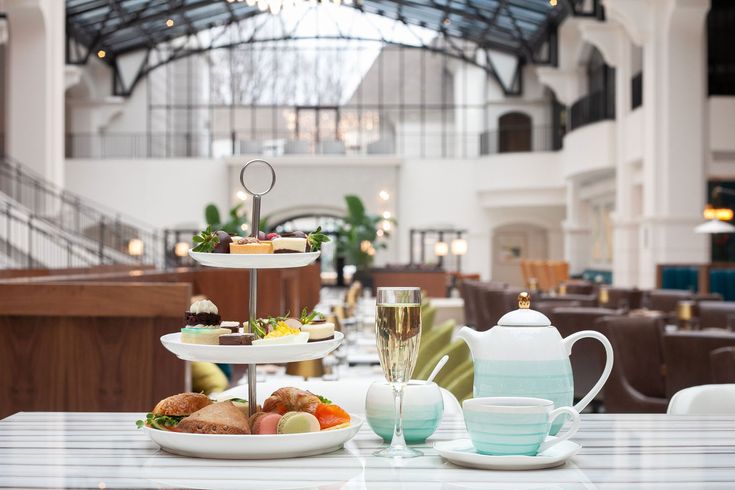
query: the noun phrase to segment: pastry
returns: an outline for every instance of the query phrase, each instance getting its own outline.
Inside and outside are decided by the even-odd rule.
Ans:
[[[165,398],[160,401],[151,412],[155,415],[178,416],[187,416],[211,404],[212,403],[206,395],[199,393],[182,393]]]
[[[223,401],[205,407],[185,418],[178,424],[177,429],[183,432],[203,434],[249,434],[251,433],[247,417],[230,401]]]
[[[188,326],[202,325],[209,326],[215,326],[220,324],[221,320],[217,306],[211,301],[205,299],[193,303],[185,314],[185,324]]]
[[[253,237],[244,237],[233,241],[230,245],[230,254],[268,254],[273,252],[272,242],[266,241],[260,241]]]
[[[301,412],[291,411],[283,415],[280,419],[277,426],[277,434],[291,434],[317,432],[320,430],[320,424],[316,417],[310,413],[306,412]]]
[[[261,435],[266,434],[276,434],[279,423],[282,417],[280,414],[267,412],[258,412],[251,417],[252,423],[252,433]]]
[[[292,387],[284,387],[273,392],[265,401],[263,405],[263,410],[267,412],[277,412],[283,414],[290,411],[301,411],[314,413],[321,401],[317,396],[307,391]]]
[[[237,333],[229,333],[218,336],[219,345],[243,345],[244,338],[243,338],[245,334]]]
[[[300,331],[309,333],[309,337],[308,342],[312,342],[330,340],[334,338],[335,326],[333,323],[324,321],[313,321],[312,323],[303,325]]]
[[[285,237],[274,238],[271,242],[273,247],[273,253],[302,253],[306,251],[306,246],[307,242],[306,238],[292,237]]]
[[[229,329],[233,333],[239,333],[240,331],[241,326],[242,326],[240,322],[232,321],[223,321],[220,323],[220,327]]]
[[[230,330],[223,328],[199,325],[192,327],[186,327],[181,329],[181,342],[185,343],[211,345],[219,345],[219,337],[222,335],[231,334]]]

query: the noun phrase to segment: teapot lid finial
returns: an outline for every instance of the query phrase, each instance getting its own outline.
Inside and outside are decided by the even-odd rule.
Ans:
[[[518,297],[518,305],[520,309],[529,309],[530,307],[531,301],[531,297],[529,293],[527,292],[521,292]]]

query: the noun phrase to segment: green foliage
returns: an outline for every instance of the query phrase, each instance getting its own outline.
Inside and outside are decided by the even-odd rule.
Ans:
[[[216,233],[212,231],[212,227],[208,225],[207,229],[198,234],[193,237],[193,241],[195,245],[193,249],[194,252],[201,252],[208,253],[212,252],[215,247],[219,242],[219,238]]]
[[[386,245],[377,234],[380,223],[384,219],[380,216],[368,214],[363,203],[359,197],[354,195],[346,195],[345,200],[347,207],[347,214],[344,218],[345,222],[340,231],[337,246],[337,254],[345,258],[346,263],[356,266],[358,270],[366,270],[371,264],[374,257],[362,249],[363,242],[368,241],[375,250],[385,248]],[[388,237],[389,233],[385,231],[383,237]],[[394,220],[389,220],[394,224]]]
[[[206,206],[204,211],[206,223],[214,230],[222,230],[233,236],[243,235],[242,225],[250,221],[244,209],[244,203],[240,203],[230,209],[227,214],[227,221],[222,221],[222,216],[218,208],[215,204],[211,203]],[[259,224],[259,230],[267,232],[268,228],[267,217],[261,217]]]

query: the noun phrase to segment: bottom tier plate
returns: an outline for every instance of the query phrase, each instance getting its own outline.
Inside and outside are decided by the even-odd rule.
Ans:
[[[215,435],[183,433],[144,428],[149,437],[165,451],[183,456],[220,459],[250,459],[255,460],[293,458],[319,455],[337,450],[356,435],[363,423],[363,419],[352,415],[350,427],[328,431],[301,434],[279,435]]]

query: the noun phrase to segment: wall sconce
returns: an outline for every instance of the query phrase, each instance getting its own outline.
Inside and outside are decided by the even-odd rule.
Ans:
[[[188,242],[183,241],[175,244],[174,252],[177,257],[185,257],[188,255],[188,251],[191,246]]]
[[[468,249],[468,245],[466,239],[458,238],[451,241],[451,253],[454,255],[461,256],[466,255]]]
[[[435,243],[434,248],[435,255],[439,257],[443,257],[447,255],[449,251],[449,247],[447,243],[442,241],[439,241]]]
[[[137,238],[132,238],[128,243],[128,251],[129,255],[134,256],[142,256],[144,251],[144,242]]]

